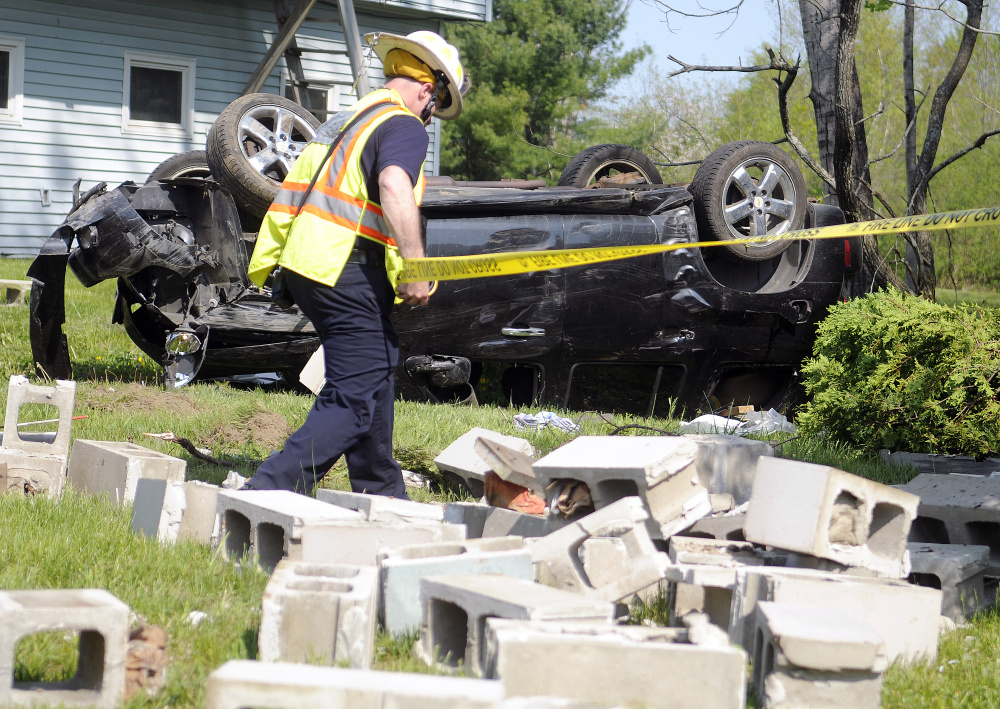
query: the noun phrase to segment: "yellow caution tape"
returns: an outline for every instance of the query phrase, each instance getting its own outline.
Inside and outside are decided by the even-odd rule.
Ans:
[[[466,256],[434,257],[404,260],[404,268],[399,278],[400,282],[438,281],[520,274],[541,270],[557,269],[624,259],[685,249],[744,244],[767,243],[789,240],[845,238],[868,234],[889,234],[916,231],[931,231],[986,226],[1000,223],[1000,207],[920,215],[799,230],[775,236],[746,238],[737,240],[685,242],[617,247],[605,247],[553,250],[507,252]]]

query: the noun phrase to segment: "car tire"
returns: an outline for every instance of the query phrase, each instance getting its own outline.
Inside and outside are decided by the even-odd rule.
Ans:
[[[192,150],[173,155],[162,162],[149,174],[146,183],[158,180],[165,180],[182,178],[205,179],[212,179],[212,174],[207,161],[206,150]]]
[[[276,95],[257,93],[240,97],[228,105],[220,114],[208,132],[206,146],[208,164],[217,181],[231,193],[238,207],[254,217],[262,219],[295,160],[315,134],[320,123],[308,110],[289,100]]]
[[[582,151],[573,157],[562,172],[558,186],[586,187],[597,182],[603,177],[610,177],[615,173],[639,172],[647,184],[663,184],[663,180],[652,160],[642,153],[626,145],[616,144],[602,144]]]
[[[206,150],[194,150],[180,153],[166,159],[155,168],[147,178],[146,183],[158,180],[183,179],[213,179],[212,172],[208,164]],[[262,217],[253,216],[238,206],[237,210],[239,215],[242,233],[256,233],[260,228]]]
[[[805,181],[799,169],[786,153],[770,143],[758,141],[740,141],[724,145],[707,156],[696,173],[689,188],[693,198],[700,239],[704,241],[729,241],[764,235],[778,237],[782,234],[803,228],[807,209]],[[765,261],[780,255],[791,245],[790,241],[775,238],[756,244],[733,244],[719,247],[725,256],[738,260]]]

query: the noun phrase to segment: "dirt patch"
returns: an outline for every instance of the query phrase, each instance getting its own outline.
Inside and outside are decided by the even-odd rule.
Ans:
[[[119,411],[124,407],[137,412],[163,412],[175,414],[189,414],[199,412],[199,408],[191,397],[183,393],[169,392],[136,384],[117,384],[112,387],[95,389],[87,391],[83,401],[85,407],[99,411]]]
[[[247,421],[234,424],[218,425],[206,442],[210,446],[220,449],[224,449],[232,447],[242,447],[248,444],[255,444],[262,449],[267,451],[280,449],[291,431],[288,422],[283,415],[267,411],[263,411],[253,414]]]

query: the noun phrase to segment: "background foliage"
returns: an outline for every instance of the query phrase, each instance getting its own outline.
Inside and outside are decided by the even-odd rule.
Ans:
[[[813,356],[803,367],[804,385],[810,398],[796,420],[805,435],[829,434],[832,439],[872,454],[882,448],[931,453],[951,453],[982,456],[1000,450],[1000,357],[1000,313],[966,304],[953,308],[895,292],[883,292],[836,305],[820,325]]]

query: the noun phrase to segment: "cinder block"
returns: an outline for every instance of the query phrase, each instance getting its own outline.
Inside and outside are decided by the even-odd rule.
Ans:
[[[260,659],[266,662],[304,662],[329,665],[346,662],[356,668],[370,668],[373,659],[376,622],[378,574],[376,568],[331,564],[318,564],[284,560],[278,564],[264,591],[258,643]]]
[[[0,279],[0,305],[13,306],[25,305],[26,299],[26,295],[30,293],[32,285],[32,281],[8,279]]]
[[[758,548],[749,542],[725,541],[674,536],[669,541],[669,553],[670,561],[675,564],[688,564],[722,566],[733,568],[740,566],[760,566],[768,564],[771,558],[768,552]]]
[[[106,495],[112,504],[122,504],[134,502],[137,481],[143,478],[168,481],[178,483],[184,482],[186,473],[186,461],[163,453],[127,442],[98,441],[77,439],[73,444],[69,465],[68,478],[70,484],[79,491],[94,495]]]
[[[611,624],[614,606],[582,595],[559,590],[511,577],[492,575],[474,576],[441,576],[425,578],[421,582],[421,598],[424,605],[423,624],[418,651],[429,664],[434,664],[443,669],[455,669],[462,665],[476,676],[482,676],[485,658],[484,631],[487,618],[496,617],[535,621],[569,621]]]
[[[732,435],[718,434],[700,434],[685,436],[699,444],[694,462],[701,483],[712,494],[731,494],[736,505],[742,505],[750,499],[758,459],[763,456],[774,456],[774,448],[765,442]]]
[[[456,542],[422,544],[385,550],[378,556],[381,581],[381,613],[386,630],[391,634],[399,634],[418,629],[421,623],[420,579],[437,575],[472,575],[491,574],[509,576],[530,581],[533,577],[532,564],[529,552],[523,548],[523,539],[519,537],[500,537]]]
[[[669,622],[673,625],[680,625],[684,618],[692,613],[701,613],[706,615],[711,623],[720,628],[728,630],[734,590],[736,586],[736,568],[723,566],[675,564],[667,568],[666,573]]]
[[[544,495],[544,489],[538,484],[531,467],[535,460],[533,456],[497,442],[481,437],[474,444],[475,451],[498,477],[504,481],[522,487],[539,495]]]
[[[891,662],[898,658],[906,661],[923,662],[936,657],[942,594],[940,590],[920,587],[901,581],[830,574],[808,570],[772,567],[747,567],[735,570],[737,582],[733,597],[730,626],[730,640],[746,648],[752,648],[756,604],[761,601],[818,606],[852,611],[861,617],[885,641],[887,660]]]
[[[212,544],[218,533],[217,497],[220,487],[199,481],[171,482],[161,479],[140,478],[136,481],[135,494],[131,512],[133,530],[167,543],[178,541],[193,541],[208,545]]]
[[[319,488],[316,492],[316,499],[329,504],[363,513],[368,521],[375,522],[403,523],[418,522],[442,522],[444,518],[444,506],[440,504],[430,504],[379,496]]]
[[[71,429],[76,387],[76,381],[57,380],[55,386],[32,385],[25,376],[15,375],[10,377],[6,407],[3,447],[29,453],[44,455],[60,456],[65,460],[69,454]],[[33,433],[20,431],[17,425],[20,419],[20,408],[26,404],[35,404],[55,407],[58,413],[57,429],[54,437],[49,433]]]
[[[746,517],[745,513],[715,515],[697,520],[690,529],[683,531],[681,535],[687,537],[695,537],[712,538],[720,540],[745,541],[743,529]]]
[[[527,441],[518,437],[501,434],[487,429],[476,427],[459,437],[435,458],[434,462],[442,472],[452,474],[463,481],[476,498],[483,496],[485,474],[492,468],[475,452],[475,442],[481,437],[504,445],[530,456],[534,454],[533,446]]]
[[[496,681],[406,673],[326,667],[286,663],[262,663],[245,660],[230,660],[213,672],[207,679],[205,709],[244,709],[248,707],[267,707],[271,709],[372,709],[376,707],[387,709],[439,709],[443,707],[460,707],[464,709],[490,709],[503,699],[503,686]]]
[[[300,560],[321,563],[332,563],[371,566],[377,566],[379,553],[384,549],[436,542],[463,542],[465,537],[465,528],[459,525],[431,522],[399,524],[360,521],[330,521],[309,525],[302,530]]]
[[[918,496],[829,467],[779,458],[760,457],[743,533],[748,541],[830,560],[848,566],[863,567],[878,575],[901,579],[909,573],[905,563],[906,539],[917,510]]]
[[[481,504],[464,502],[454,502],[445,504],[444,521],[451,524],[461,524],[466,526],[466,535],[468,539],[478,538],[501,537],[514,535],[524,537],[542,537],[549,533],[550,528],[546,520],[537,516],[524,514],[511,510]]]
[[[0,463],[6,467],[0,470],[0,492],[14,492],[27,495],[46,494],[57,499],[61,494],[66,476],[67,461],[65,456],[57,455],[48,455],[0,447]]]
[[[883,639],[861,618],[850,610],[813,606],[762,602],[757,605],[756,630],[753,655],[753,685],[758,698],[767,707],[856,707],[860,709],[876,709],[881,706],[881,679],[887,664]]]
[[[0,491],[15,491],[21,494],[47,494],[53,497],[60,497],[65,482],[76,384],[72,381],[58,381],[54,387],[31,385],[25,376],[14,375],[10,379],[6,404],[4,435],[0,437],[0,463],[6,464],[6,475],[0,478]],[[33,433],[19,430],[21,407],[26,404],[38,404],[56,407],[59,419],[56,432]]]
[[[535,565],[535,577],[540,583],[564,590],[588,594],[604,601],[616,602],[662,580],[670,559],[656,548],[646,526],[649,516],[639,497],[623,498],[584,517],[534,542],[528,547]],[[610,540],[604,541],[600,538],[615,538],[619,544]],[[598,560],[588,558],[599,554]]]
[[[988,596],[984,584],[984,574],[991,550],[985,546],[952,545],[909,543],[908,547],[912,571],[908,580],[918,585],[942,589],[942,605],[941,614],[957,623],[963,622],[978,612],[993,605],[995,591]]]
[[[303,530],[322,523],[337,521],[360,522],[364,517],[361,513],[341,508],[290,491],[244,491],[220,490],[217,497],[217,509],[221,525],[219,544],[227,558],[239,560],[246,556],[253,558],[265,571],[272,571],[280,560],[286,557],[293,560],[310,560],[303,557]],[[336,559],[317,559],[316,561],[336,562]]]
[[[486,621],[487,651],[487,676],[500,678],[508,697],[554,694],[603,706],[638,706],[656,708],[695,707],[710,709],[743,709],[746,705],[746,654],[736,647],[688,644],[688,631],[676,628],[654,628],[621,626],[599,627],[558,623],[529,623],[491,618]]]
[[[109,709],[116,707],[122,698],[125,682],[125,661],[129,628],[129,607],[108,592],[96,589],[1,591],[0,599],[0,705],[39,705],[94,706]],[[79,657],[77,670],[73,678],[66,682],[40,683],[14,681],[15,654],[17,643],[24,637],[50,631],[74,631],[79,633]]]
[[[701,484],[694,462],[698,454],[698,443],[686,437],[615,437],[580,436],[534,463],[533,469],[540,485],[547,488],[555,480],[572,480],[584,482],[588,486],[596,511],[626,497],[640,497],[649,511],[651,532],[658,538],[666,538],[690,526],[698,519],[712,513],[708,490]],[[558,486],[551,486],[549,496],[550,524],[564,523],[562,516],[557,513],[554,496],[558,494]]]
[[[1000,478],[945,475],[922,473],[900,489],[916,495],[920,498],[918,514],[910,530],[909,542],[974,545],[989,546],[990,554],[985,575],[992,578],[1000,577]]]

